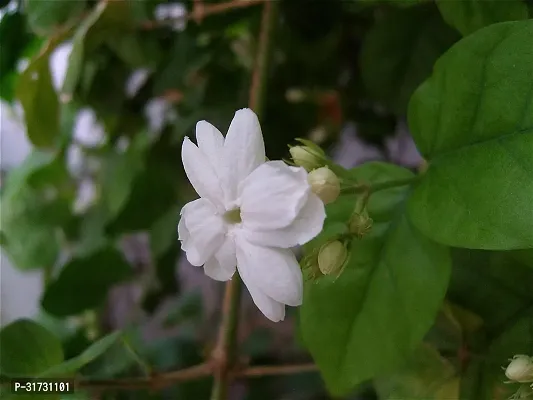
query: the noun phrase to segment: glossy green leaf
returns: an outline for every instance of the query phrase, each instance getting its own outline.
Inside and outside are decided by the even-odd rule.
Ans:
[[[306,281],[303,304],[300,315],[303,339],[319,368],[330,391],[337,395],[347,393],[358,384],[366,380],[385,373],[401,363],[420,343],[432,324],[442,302],[447,286],[451,264],[448,249],[430,241],[422,235],[409,223],[404,212],[403,202],[408,193],[408,187],[377,191],[370,199],[369,212],[374,221],[373,230],[361,240],[353,239],[351,246],[351,257],[348,265],[338,279],[327,277],[318,278],[315,282]],[[354,178],[373,183],[413,176],[410,172],[402,168],[382,163],[369,163],[353,170]],[[355,200],[344,202],[328,206],[326,228],[348,220]],[[316,242],[312,242],[307,248],[316,246]]]
[[[62,377],[70,375],[76,372],[84,366],[102,355],[121,338],[122,332],[118,331],[110,334],[102,338],[90,346],[79,355],[51,368],[46,370],[44,373],[40,374],[40,377]]]
[[[86,7],[86,0],[56,0],[52,1],[32,0],[25,0],[25,11],[27,16],[28,24],[34,32],[40,35],[47,35],[55,33],[58,29],[66,26],[70,26],[79,17]]]
[[[40,54],[30,62],[28,66],[19,77],[16,89],[16,96],[22,105],[24,112],[27,134],[30,140],[36,147],[51,148],[56,145],[60,134],[59,123],[60,115],[60,111],[58,99],[52,83],[48,57],[49,50]]]
[[[78,82],[82,71],[84,58],[85,42],[86,36],[91,28],[101,16],[108,6],[108,2],[99,2],[89,15],[85,18],[76,31],[72,43],[72,49],[68,61],[68,67],[61,91],[64,96],[71,98]]]
[[[3,375],[29,377],[37,375],[63,361],[63,354],[61,343],[55,336],[42,326],[30,320],[22,319],[14,322],[4,327],[0,332],[0,346],[2,350],[0,353],[0,370]]]
[[[438,242],[457,247],[501,250],[533,247],[533,210],[531,206],[533,195],[533,82],[533,47],[530,42],[533,35],[533,20],[496,24],[478,31],[459,42],[437,62],[433,75],[415,93],[409,106],[409,124],[418,148],[429,163],[429,168],[410,199],[408,206],[410,219],[421,232]]]
[[[363,81],[369,92],[374,98],[388,106],[397,114],[405,114],[410,97],[420,83],[430,76],[434,62],[460,37],[445,24],[434,5],[430,4],[406,9],[391,9],[367,32],[361,51],[361,70]]]
[[[375,383],[381,400],[410,400],[414,399],[435,400],[442,400],[459,399],[460,381],[457,372],[452,363],[440,355],[438,351],[427,345],[423,345],[412,354],[407,363],[396,373],[379,379]]]
[[[500,22],[527,19],[528,17],[528,11],[526,3],[521,0],[508,0],[504,1],[496,0],[467,0],[459,1],[437,0],[437,5],[445,21],[450,25],[457,29],[461,34],[465,36],[477,30],[489,25]]]
[[[131,276],[132,270],[130,266],[120,253],[112,247],[104,247],[84,257],[75,258],[66,264],[61,271],[60,275],[46,289],[42,302],[42,306],[48,313],[58,316],[65,316],[78,314],[85,310],[100,306],[106,298],[109,289],[114,285],[125,280]]]

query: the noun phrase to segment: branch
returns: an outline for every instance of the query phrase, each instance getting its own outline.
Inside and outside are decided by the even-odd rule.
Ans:
[[[165,26],[172,25],[178,22],[190,20],[193,20],[199,24],[205,17],[226,12],[234,9],[245,8],[262,3],[269,0],[233,0],[223,3],[205,5],[200,2],[195,2],[194,7],[192,12],[176,18],[172,18],[159,21],[147,21],[141,24],[141,29],[149,30]]]
[[[99,391],[110,390],[133,390],[146,389],[159,390],[171,386],[175,383],[192,380],[210,376],[213,371],[213,366],[208,363],[193,366],[189,368],[157,374],[147,377],[128,378],[118,379],[88,380],[81,380],[74,383],[77,388]]]
[[[312,363],[308,364],[295,365],[275,366],[258,366],[246,368],[236,374],[239,377],[246,377],[250,378],[255,377],[259,377],[277,375],[285,375],[319,371],[316,365]]]
[[[157,374],[147,377],[128,378],[118,379],[86,380],[84,379],[74,382],[74,386],[78,389],[82,389],[92,391],[103,391],[118,390],[122,391],[133,390],[152,390],[157,391],[171,386],[177,383],[199,379],[211,376],[217,367],[212,363],[204,363],[189,368]],[[310,372],[313,372],[318,370],[314,364],[310,364],[275,366],[257,366],[234,370],[231,374],[227,373],[233,378],[251,378],[267,376],[286,375]]]

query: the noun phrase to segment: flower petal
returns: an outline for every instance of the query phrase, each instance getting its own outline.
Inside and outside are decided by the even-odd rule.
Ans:
[[[222,207],[222,199],[223,193],[220,186],[218,177],[213,167],[203,152],[186,137],[182,146],[182,159],[185,171],[190,182],[200,197],[206,198],[219,207]]]
[[[244,229],[243,233],[248,240],[256,245],[285,248],[289,248],[305,244],[318,235],[322,230],[326,216],[324,204],[314,193],[309,193],[307,201],[292,224],[284,228],[271,230],[252,230]]]
[[[302,168],[289,167],[281,161],[269,161],[259,167],[242,182],[241,207],[241,214],[244,226],[251,230],[273,230],[287,227],[295,221],[307,199],[310,192],[306,171]]]
[[[213,279],[220,281],[225,281],[230,280],[235,272],[237,263],[236,258],[236,254],[235,243],[232,237],[226,236],[222,245],[214,255],[214,256],[209,259],[204,266],[204,273]]]
[[[199,121],[196,125],[196,137],[199,149],[202,151],[209,161],[216,172],[218,172],[221,165],[222,157],[222,153],[224,145],[224,138],[221,132],[213,125],[206,121]]]
[[[185,205],[181,212],[181,219],[178,225],[178,229],[179,237],[182,242],[182,248],[186,253],[187,259],[192,265],[199,266],[203,265],[207,260],[211,258],[224,242],[225,234],[225,226],[222,219],[218,213],[216,208],[208,199],[200,198]]]
[[[274,322],[278,322],[284,320],[285,316],[285,305],[272,299],[263,293],[254,283],[251,278],[250,266],[243,264],[239,264],[238,267],[239,273],[251,296],[254,302],[261,312],[270,320]]]
[[[237,263],[239,271],[244,270],[248,281],[266,295],[276,301],[285,304],[292,306],[298,306],[302,304],[303,284],[302,272],[294,255],[291,250],[258,246],[247,241],[242,235],[236,236],[236,245]]]
[[[224,157],[226,165],[226,171],[229,188],[229,195],[234,201],[238,196],[238,185],[253,171],[260,165],[265,162],[265,150],[263,138],[260,125],[257,117],[253,111],[249,109],[241,109],[236,112],[227,133],[224,144]]]

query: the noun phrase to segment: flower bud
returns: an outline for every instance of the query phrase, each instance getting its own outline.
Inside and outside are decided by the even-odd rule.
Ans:
[[[308,181],[311,187],[311,190],[322,200],[324,204],[328,204],[336,200],[340,193],[340,182],[337,176],[327,167],[321,167],[310,172],[308,176]]]
[[[293,160],[295,164],[304,168],[309,172],[310,171],[323,165],[324,165],[325,153],[317,146],[313,148],[306,146],[295,146],[290,148],[290,153]]]
[[[322,246],[319,251],[318,258],[318,266],[323,275],[340,274],[343,268],[344,267],[348,257],[348,252],[346,248],[342,242],[337,240],[326,243]]]
[[[352,215],[348,224],[350,233],[351,233],[361,238],[367,233],[369,232],[372,227],[373,222],[372,218],[369,217],[368,212],[365,207],[365,209],[358,213],[356,212]]]
[[[506,377],[513,381],[521,383],[533,382],[533,358],[526,355],[515,355],[506,369],[505,372]]]

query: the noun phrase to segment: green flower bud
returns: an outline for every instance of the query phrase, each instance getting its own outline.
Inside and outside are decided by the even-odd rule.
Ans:
[[[318,266],[322,274],[327,275],[336,274],[340,275],[346,263],[348,256],[348,252],[344,244],[338,240],[325,243],[320,249],[318,255]]]
[[[295,164],[304,168],[309,172],[324,165],[326,157],[324,152],[316,145],[312,147],[306,146],[298,146],[290,147],[289,151],[293,160]]]
[[[365,209],[360,212],[353,213],[348,224],[350,233],[351,233],[361,238],[367,233],[371,230],[373,222],[372,218],[370,218],[366,209]]]
[[[324,204],[328,204],[336,200],[340,193],[340,182],[337,176],[327,167],[321,167],[310,172],[308,176],[308,181],[311,187],[311,190],[322,200]]]
[[[506,369],[505,372],[506,377],[513,381],[521,383],[533,382],[533,358],[526,355],[515,355]]]

